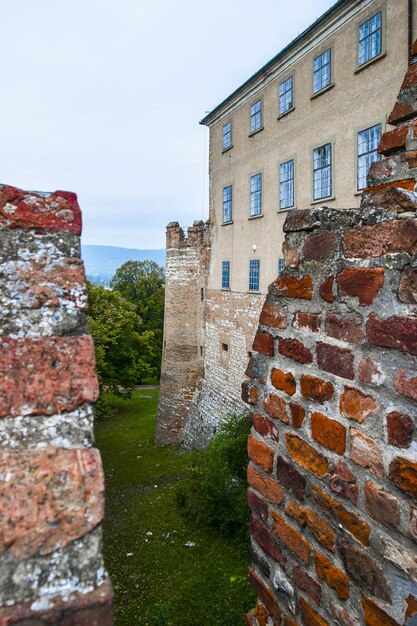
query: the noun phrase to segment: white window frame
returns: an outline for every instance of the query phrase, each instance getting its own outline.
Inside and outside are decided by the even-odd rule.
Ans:
[[[233,219],[233,185],[231,184],[224,187],[223,186],[222,203],[222,224],[228,224],[232,223]],[[225,205],[227,204],[230,203],[230,219],[225,220]],[[226,190],[227,192],[230,188],[230,200],[225,197]]]
[[[263,129],[263,101],[261,97],[259,99],[252,103],[250,107],[250,136],[258,132]],[[254,109],[259,104],[259,109],[255,111]]]
[[[255,293],[260,291],[260,272],[261,270],[260,259],[250,259],[249,262],[249,266],[248,287],[248,291],[251,292],[255,292]],[[257,288],[253,287],[251,287],[251,279],[252,275],[251,273],[253,270],[253,263],[257,263]],[[252,283],[253,285],[253,280]]]
[[[279,169],[278,173],[279,183],[279,207],[278,211],[284,211],[295,207],[295,172],[296,162],[294,157],[293,157],[279,163]],[[286,182],[290,182],[288,181],[292,181],[292,204],[282,206],[283,197],[282,190],[282,185]],[[284,181],[281,178],[282,171],[282,167],[288,164],[288,163],[292,163],[292,179],[288,179]]]
[[[294,110],[295,106],[294,105],[294,75],[292,74],[285,79],[279,83],[278,90],[278,119],[284,116]],[[289,107],[285,108],[286,99],[282,100],[283,96],[284,96],[289,92],[291,92],[291,97]],[[289,81],[291,81],[291,87],[282,93],[281,92],[281,88]],[[284,107],[280,107],[283,101],[284,103]]]
[[[373,159],[370,163],[369,167],[374,161],[379,161],[381,157],[377,151],[377,144],[375,149],[359,155],[359,134],[372,129],[380,125],[380,138],[381,138],[385,128],[384,120],[378,120],[373,123],[366,125],[368,126],[357,128],[355,132],[355,193],[361,194],[363,190],[367,188],[367,183],[362,187],[359,186],[360,177],[359,176],[359,158],[365,154],[369,154],[374,153],[377,158]],[[368,169],[367,176],[369,173],[369,168]]]
[[[231,263],[230,265],[230,260],[222,260],[221,275],[221,289],[224,290],[230,290],[230,269]],[[227,286],[224,285],[225,268],[225,264],[227,264]]]
[[[334,179],[333,175],[334,171],[334,142],[330,141],[326,141],[322,143],[313,147],[312,152],[312,203],[316,203],[325,200],[334,199]],[[318,197],[315,197],[315,179],[316,181],[315,172],[318,171],[324,172],[322,170],[329,168],[330,178],[330,187],[328,195],[322,195]],[[315,153],[319,150],[328,146],[330,147],[330,163],[324,166],[315,168]]]
[[[263,177],[262,172],[259,172],[250,176],[250,186],[249,190],[250,194],[249,218],[254,218],[258,217],[262,215],[263,191]],[[254,179],[259,177],[260,183],[260,189],[255,189],[254,187],[255,183]],[[258,196],[260,198],[259,203],[259,211],[255,212],[256,206],[258,204],[257,200]]]
[[[222,132],[222,151],[225,152],[233,147],[233,125],[232,121],[228,121],[223,125]],[[230,135],[230,143],[227,145],[225,145],[225,137],[229,137]],[[225,128],[230,125],[230,129],[231,130],[226,133],[225,132]]]
[[[330,88],[333,84],[333,49],[331,45],[324,50],[318,54],[313,58],[313,68],[312,87],[312,91],[313,97],[321,93]],[[328,82],[323,85],[323,80],[320,80],[320,84],[319,88],[316,88],[316,83],[315,79],[318,72],[322,73],[323,68],[327,66],[329,67],[328,76]],[[316,61],[322,58],[326,53],[329,53],[329,61],[323,65],[322,62],[319,68],[315,68]]]

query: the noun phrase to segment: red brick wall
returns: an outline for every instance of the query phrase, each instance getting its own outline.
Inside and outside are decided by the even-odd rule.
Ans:
[[[247,625],[361,626],[391,626],[417,623],[417,441],[416,418],[417,384],[417,194],[413,192],[417,174],[417,65],[411,65],[390,120],[397,127],[382,137],[380,152],[387,157],[372,167],[369,180],[372,187],[364,195],[361,210],[308,209],[289,212],[285,225],[287,268],[270,287],[260,321],[243,395],[253,409],[253,427],[249,442],[249,503],[252,510],[250,580],[258,596],[258,605],[247,617]]]
[[[19,624],[112,625],[112,590],[102,562],[100,526],[104,509],[104,484],[100,454],[93,444],[93,404],[98,393],[93,344],[86,325],[87,295],[84,269],[80,257],[81,214],[75,194],[60,191],[50,194],[27,192],[8,186],[0,185],[0,546],[0,625]]]

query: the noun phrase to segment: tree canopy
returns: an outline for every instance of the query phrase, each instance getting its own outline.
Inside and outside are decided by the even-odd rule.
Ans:
[[[143,325],[136,311],[136,307],[119,293],[88,282],[88,288],[89,302],[90,306],[88,320],[89,329],[95,344],[97,374],[99,379],[100,386],[117,393],[123,390],[131,391],[142,378],[155,375],[155,371],[151,361],[155,359],[154,345],[154,336],[151,330],[143,330]]]
[[[111,288],[136,307],[136,311],[141,320],[141,332],[148,331],[153,332],[154,354],[150,364],[156,369],[159,375],[161,362],[163,334],[164,304],[164,288],[165,278],[164,269],[153,261],[146,260],[144,261],[126,261],[116,272],[110,283]]]

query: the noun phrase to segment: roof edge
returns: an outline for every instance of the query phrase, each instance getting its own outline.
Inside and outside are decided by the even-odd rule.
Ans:
[[[299,43],[304,38],[310,34],[313,30],[334,13],[341,6],[352,0],[339,0],[333,5],[301,33],[286,46],[276,55],[265,64],[236,89],[209,113],[205,117],[200,120],[199,124],[208,126],[210,122],[224,106],[228,103],[255,80],[268,70],[285,54]]]

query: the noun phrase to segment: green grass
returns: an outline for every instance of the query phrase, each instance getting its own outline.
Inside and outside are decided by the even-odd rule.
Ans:
[[[102,455],[106,477],[106,515],[104,525],[104,550],[105,562],[115,589],[116,625],[123,626],[149,625],[154,626],[243,626],[245,613],[254,606],[255,601],[246,579],[248,560],[246,545],[221,536],[214,531],[180,515],[175,502],[175,486],[189,466],[191,457],[173,446],[158,447],[153,442],[158,396],[158,390],[143,389],[134,394],[130,400],[107,396],[114,411],[111,417],[99,419],[96,424],[96,440]],[[194,549],[183,546],[188,541],[196,543]]]

